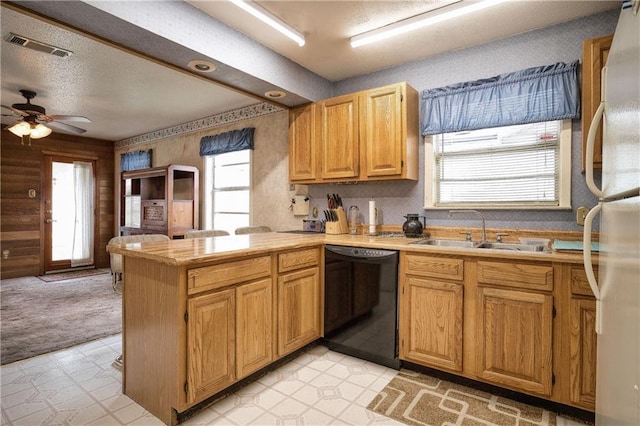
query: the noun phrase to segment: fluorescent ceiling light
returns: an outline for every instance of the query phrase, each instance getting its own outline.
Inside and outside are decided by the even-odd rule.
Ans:
[[[432,11],[419,15],[361,34],[351,37],[351,46],[354,48],[402,34],[431,25],[481,10],[499,4],[508,0],[484,0],[466,5],[468,2],[459,7],[448,11],[449,7],[444,7],[439,10],[446,10],[442,13],[436,13]]]
[[[300,46],[305,46],[305,37],[300,33],[263,8],[248,0],[229,0],[234,4],[267,24],[280,32],[294,41]]]

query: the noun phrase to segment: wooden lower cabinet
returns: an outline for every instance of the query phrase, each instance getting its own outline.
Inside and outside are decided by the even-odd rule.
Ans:
[[[596,373],[596,356],[597,352],[595,327],[596,321],[596,304],[595,299],[579,298],[571,298],[571,318],[570,354],[571,376],[570,398],[572,403],[590,410],[595,409]]]
[[[194,403],[227,387],[235,381],[248,375],[267,365],[273,360],[272,327],[273,316],[272,281],[270,277],[231,288],[188,299],[187,350],[187,397],[188,403]]]
[[[400,266],[400,303],[399,350],[401,359],[429,367],[449,371],[474,379],[530,394],[560,401],[564,397],[553,390],[554,322],[554,284],[556,270],[550,262],[508,260],[421,253],[402,252]],[[570,288],[569,283],[565,283],[564,289]]]
[[[236,342],[237,346],[236,359],[236,373],[239,380],[269,364],[273,359],[273,313],[272,280],[269,278],[240,286],[236,290]]]
[[[570,379],[569,398],[571,403],[585,409],[595,410],[596,386],[597,335],[595,331],[596,317],[596,302],[587,280],[583,266],[570,266],[570,284],[571,293],[568,322],[569,330]],[[594,272],[597,277],[598,269],[594,267]]]
[[[399,354],[401,359],[432,367],[461,372],[463,365],[463,293],[464,261],[458,258],[411,253],[401,253],[400,267],[401,275],[400,283]]]
[[[188,403],[193,403],[203,399],[230,385],[235,381],[236,331],[235,327],[236,317],[235,289],[230,289],[191,298],[188,302],[187,345],[187,375],[188,385],[186,389]]]
[[[478,304],[477,333],[476,331],[478,377],[487,381],[541,395],[550,396],[552,388],[552,323],[553,295],[506,289],[479,287],[477,295]]]
[[[282,274],[278,278],[278,355],[283,356],[315,340],[321,336],[320,288],[320,271],[318,267]]]
[[[460,283],[454,283],[415,277],[407,277],[402,284],[401,297],[401,312],[400,355],[401,359],[416,362],[424,365],[456,371],[462,371],[462,349],[463,287]]]

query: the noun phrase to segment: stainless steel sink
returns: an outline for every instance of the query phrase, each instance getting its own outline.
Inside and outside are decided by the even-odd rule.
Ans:
[[[515,251],[539,252],[543,252],[547,249],[545,245],[538,245],[515,243],[506,243],[490,242],[486,242],[475,246],[475,248],[484,249],[512,250]]]
[[[546,245],[537,245],[514,243],[491,242],[477,243],[472,241],[464,240],[436,239],[421,239],[408,244],[417,245],[425,245],[445,247],[471,248],[482,249],[513,250],[514,251],[539,252],[543,252],[547,250]]]
[[[439,239],[421,239],[408,244],[423,245],[439,246],[446,247],[450,247],[473,248],[474,246],[474,241],[461,240]]]

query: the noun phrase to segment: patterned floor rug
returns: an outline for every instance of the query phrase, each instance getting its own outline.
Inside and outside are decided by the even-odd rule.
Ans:
[[[509,425],[527,426],[542,425],[556,425],[556,414],[541,408],[525,404],[408,370],[401,370],[392,380],[374,399],[367,408],[375,412],[409,425],[463,425],[467,426],[486,425],[504,426]]]

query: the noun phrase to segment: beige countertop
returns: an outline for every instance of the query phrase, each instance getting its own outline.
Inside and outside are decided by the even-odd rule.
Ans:
[[[385,237],[362,235],[297,234],[272,232],[268,233],[176,240],[127,244],[126,246],[110,247],[110,251],[127,256],[143,258],[162,263],[180,266],[198,265],[203,263],[231,259],[241,256],[250,256],[274,251],[289,250],[325,244],[419,252],[479,258],[517,259],[533,261],[544,261],[583,264],[582,252],[571,253],[545,252],[519,252],[507,250],[463,248],[445,247],[409,244],[416,239],[400,237]],[[597,256],[594,256],[594,263],[597,263]]]

